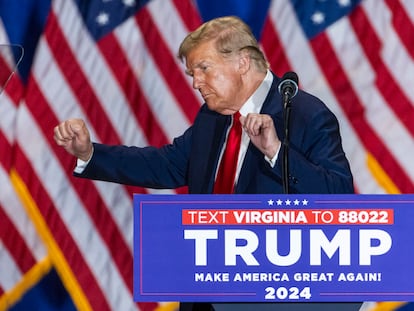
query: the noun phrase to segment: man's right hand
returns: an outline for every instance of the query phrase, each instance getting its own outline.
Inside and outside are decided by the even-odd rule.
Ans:
[[[93,146],[90,137],[89,131],[85,123],[82,119],[70,119],[61,123],[54,128],[54,138],[57,145],[62,146],[67,152],[84,161],[88,161],[91,157],[93,152]]]

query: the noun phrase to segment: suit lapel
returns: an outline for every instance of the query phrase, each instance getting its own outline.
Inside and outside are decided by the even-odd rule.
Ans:
[[[196,134],[197,146],[198,146],[197,151],[198,155],[195,157],[197,161],[194,165],[195,168],[193,177],[199,181],[195,183],[194,193],[211,193],[213,188],[214,178],[217,164],[220,152],[225,139],[226,129],[230,123],[230,117],[209,111],[207,113],[200,115],[199,124],[196,130],[203,131]]]
[[[259,167],[264,160],[264,155],[251,143],[250,143],[247,150],[240,173],[237,186],[236,187],[236,193],[249,193],[249,182],[258,182],[253,177],[258,174]],[[279,136],[283,134],[283,110],[281,98],[277,90],[277,86],[280,80],[279,78],[274,75],[273,83],[265,100],[260,113],[270,115],[273,119],[275,123],[277,133]]]

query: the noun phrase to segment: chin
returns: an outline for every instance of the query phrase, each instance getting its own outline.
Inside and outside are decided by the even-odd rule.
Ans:
[[[226,107],[221,106],[217,103],[209,101],[206,101],[206,103],[209,109],[218,113],[225,115],[229,115],[233,113],[235,112],[231,110],[230,110]]]
[[[212,101],[205,101],[206,104],[210,110],[214,111],[219,112],[220,109],[218,109],[217,105],[213,103],[210,102]]]

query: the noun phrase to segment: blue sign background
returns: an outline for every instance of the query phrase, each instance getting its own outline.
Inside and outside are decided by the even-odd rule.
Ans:
[[[412,249],[414,242],[414,195],[134,195],[134,300],[139,301],[171,301],[248,302],[352,301],[411,301],[414,296],[414,255]],[[182,225],[182,210],[204,210],[236,209],[261,210],[294,209],[307,210],[392,209],[394,213],[394,224],[312,224],[268,225],[258,224],[228,225],[220,224]],[[310,244],[309,235],[311,230],[321,230],[330,241],[339,230],[350,230],[351,240],[351,265],[339,265],[339,250],[330,258],[322,251],[320,266],[310,265]],[[224,257],[225,246],[224,237],[225,230],[250,230],[259,237],[259,248],[253,253],[260,266],[249,266],[239,257],[235,266],[225,266]],[[265,249],[266,230],[278,230],[278,244],[277,249],[281,255],[289,253],[290,233],[293,229],[302,229],[302,251],[300,259],[294,264],[286,267],[273,265],[267,258]],[[363,267],[359,263],[359,230],[382,229],[391,236],[392,246],[387,253],[371,257],[371,264]],[[207,240],[207,266],[195,266],[195,240],[184,239],[184,230],[218,230],[218,239]],[[278,273],[287,276],[289,280],[269,281],[232,281],[237,273]],[[212,274],[219,273],[228,273],[230,281],[195,281],[196,273]],[[365,277],[367,272],[376,277],[373,281],[362,280],[354,281],[350,279],[339,281],[338,277],[350,274]],[[310,272],[319,280],[309,281],[295,280],[294,275],[307,276]],[[306,206],[286,206],[285,201],[309,201]],[[269,207],[269,200],[284,202],[281,206],[273,205]],[[379,242],[373,239],[372,248]]]

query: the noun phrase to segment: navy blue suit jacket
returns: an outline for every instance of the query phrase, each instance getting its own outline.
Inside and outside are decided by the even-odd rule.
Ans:
[[[203,104],[192,126],[170,144],[160,148],[146,147],[109,146],[95,143],[93,157],[82,174],[74,174],[80,177],[95,179],[150,188],[175,188],[188,185],[189,193],[196,194],[207,194],[212,193],[214,178],[219,156],[225,137],[226,130],[230,122],[230,117],[221,115],[209,109]],[[353,180],[349,165],[342,148],[338,122],[332,112],[317,98],[300,90],[292,100],[290,122],[289,166],[290,176],[289,188],[291,193],[353,193]],[[282,163],[283,145],[279,155],[278,160],[273,168],[265,161],[264,156],[254,145],[250,143],[243,163],[235,193],[257,194],[262,193],[283,193],[282,178]],[[280,80],[276,75],[262,108],[261,113],[270,115],[273,119],[280,141],[284,139],[283,103],[277,89]]]

